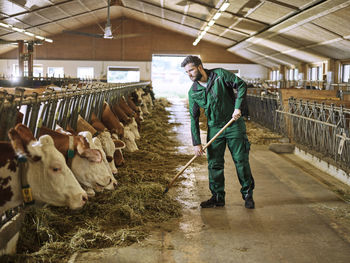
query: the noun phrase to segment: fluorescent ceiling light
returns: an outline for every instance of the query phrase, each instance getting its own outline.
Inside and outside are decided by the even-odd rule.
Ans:
[[[45,38],[41,36],[37,35],[34,37],[41,40],[44,40]]]
[[[220,11],[223,12],[227,9],[230,4],[229,2],[226,2],[220,7]]]
[[[214,16],[213,19],[216,20],[221,16],[221,12],[217,12]]]
[[[197,40],[193,42],[193,46],[196,46],[197,45],[199,41],[197,41]]]
[[[11,26],[7,24],[5,24],[0,22],[0,26],[2,27],[9,28]]]
[[[206,33],[210,28],[210,26],[206,26],[204,30]]]
[[[219,13],[218,11],[213,18],[214,20],[218,19],[221,15],[220,11]]]
[[[12,30],[23,33],[23,32],[26,30],[22,29],[16,27],[12,27]]]
[[[30,32],[25,31],[24,34],[25,34],[29,36],[34,36],[34,34]]]
[[[202,38],[206,33],[206,31],[202,31],[200,35]]]
[[[53,40],[51,39],[45,38],[45,41],[51,43],[53,43]]]
[[[216,21],[212,20],[208,23],[208,26],[212,26],[215,22]]]

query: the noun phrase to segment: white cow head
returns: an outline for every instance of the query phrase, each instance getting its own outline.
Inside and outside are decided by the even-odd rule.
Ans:
[[[81,187],[71,171],[66,164],[64,157],[55,147],[52,139],[49,135],[40,136],[39,141],[35,141],[30,129],[20,123],[16,128],[9,131],[9,136],[13,147],[17,155],[27,155],[27,170],[26,175],[27,181],[31,188],[34,200],[57,206],[67,206],[73,209],[81,208],[87,202],[87,194]],[[22,199],[20,192],[20,182],[18,172],[18,168],[10,170],[6,166],[1,168],[1,178],[7,174],[11,176],[11,187],[14,192],[13,200],[15,203]],[[24,138],[24,133],[31,134],[32,138]],[[6,206],[0,209],[6,209]]]
[[[123,140],[126,146],[125,150],[126,149],[129,152],[134,152],[138,150],[139,150],[137,145],[135,141],[135,139],[136,139],[134,134],[131,130],[129,126],[125,126],[124,129],[124,136],[122,140]],[[117,137],[113,132],[112,137],[117,138]]]
[[[96,147],[101,151],[103,158],[103,162],[104,162],[106,167],[108,168],[110,177],[111,179],[110,184],[109,184],[104,188],[107,190],[115,190],[117,186],[117,181],[114,176],[114,174],[112,171],[110,164],[107,159],[100,140],[98,137],[94,137],[93,140],[94,147]],[[112,162],[114,165],[113,159]],[[115,168],[116,169],[116,173],[117,173],[117,169]]]
[[[68,167],[62,154],[55,148],[54,143],[51,137],[46,135],[40,137],[38,141],[28,145],[28,150],[31,155],[40,157],[42,159],[38,162],[34,162],[29,167],[27,175],[29,184],[31,185],[34,199],[40,200],[58,206],[63,204],[68,206],[73,209],[79,208],[83,206],[87,199],[86,194],[77,181],[72,172]]]
[[[131,131],[134,135],[136,140],[140,139],[141,138],[138,130],[138,126],[134,117],[132,117],[132,121],[131,123],[127,125],[129,127]]]
[[[120,164],[124,163],[123,154],[122,156],[121,150],[125,148],[125,143],[123,142],[117,138],[112,139],[110,132],[106,131],[99,133],[98,137],[101,143],[104,152],[105,152],[107,159],[108,162],[113,174],[116,175],[117,173],[116,163]],[[116,151],[117,151],[121,152],[117,155],[116,156]],[[121,160],[115,160],[115,158],[121,158]]]
[[[96,159],[82,158],[79,154],[75,155],[72,161],[72,170],[81,184],[88,188],[91,188],[98,192],[104,191],[102,190],[110,184],[111,184],[114,178],[108,165],[104,162],[103,157],[104,152],[97,147],[93,142],[91,133],[86,131],[85,132],[81,132],[77,135],[83,136],[87,141],[89,145],[89,148],[99,153],[99,158]]]

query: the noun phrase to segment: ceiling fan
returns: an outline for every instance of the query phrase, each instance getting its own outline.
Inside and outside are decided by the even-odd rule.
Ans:
[[[137,33],[131,34],[122,34],[115,35],[113,34],[116,29],[120,27],[119,26],[113,30],[112,31],[112,26],[110,20],[110,10],[111,0],[108,0],[107,15],[107,21],[104,29],[100,25],[100,27],[104,33],[102,34],[97,34],[85,32],[78,31],[72,30],[63,30],[62,33],[85,36],[98,38],[109,39],[119,39],[133,37],[141,36],[141,34],[135,34]]]

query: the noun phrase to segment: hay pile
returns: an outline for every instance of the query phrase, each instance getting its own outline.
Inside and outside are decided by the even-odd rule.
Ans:
[[[148,235],[151,225],[181,216],[181,206],[170,194],[162,195],[165,187],[176,173],[176,168],[180,165],[187,162],[191,156],[175,154],[178,143],[170,138],[173,136],[172,127],[179,124],[168,123],[169,113],[164,107],[164,101],[161,103],[157,103],[151,113],[142,124],[140,141],[138,141],[139,151],[125,154],[126,165],[118,169],[117,181],[119,185],[118,190],[99,193],[86,204],[81,210],[72,211],[67,208],[48,207],[40,208],[30,208],[27,212],[20,236],[17,252],[15,256],[0,258],[2,262],[66,262],[74,252],[86,250],[120,246],[126,246],[143,239]]]

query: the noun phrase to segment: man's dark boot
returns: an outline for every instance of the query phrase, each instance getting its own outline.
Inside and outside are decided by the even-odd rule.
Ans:
[[[221,207],[225,206],[225,202],[224,198],[220,198],[216,195],[213,195],[209,200],[201,202],[200,206],[203,208],[210,208],[217,207]]]
[[[256,208],[255,207],[255,203],[253,199],[252,195],[247,195],[245,198],[245,208],[252,209]]]

